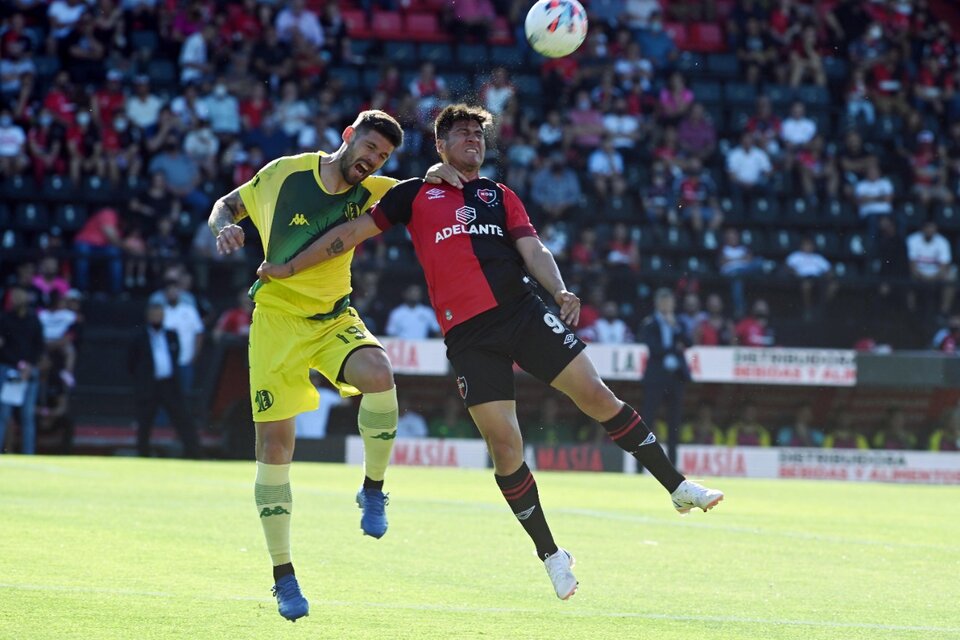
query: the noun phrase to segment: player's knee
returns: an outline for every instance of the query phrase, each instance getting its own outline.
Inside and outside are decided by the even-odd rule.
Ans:
[[[293,449],[290,443],[283,438],[268,434],[260,437],[257,442],[257,457],[258,461],[268,464],[286,464],[290,462],[292,458]]]
[[[347,376],[347,380],[363,393],[373,393],[387,391],[394,387],[393,371],[389,361],[384,353],[379,350],[365,349],[357,354],[362,358],[357,367],[351,367],[350,375]]]
[[[614,413],[619,410],[620,402],[613,393],[600,379],[595,380],[591,380],[583,389],[578,400],[578,404],[583,411],[592,417],[602,414],[604,415]]]
[[[495,439],[488,438],[487,441],[489,451],[494,464],[497,469],[508,468],[513,469],[519,466],[523,459],[523,449],[522,442],[517,442],[511,439]]]

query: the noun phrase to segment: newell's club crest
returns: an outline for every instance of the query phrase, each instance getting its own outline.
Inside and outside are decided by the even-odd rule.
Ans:
[[[481,201],[488,206],[492,206],[496,202],[497,196],[497,192],[492,189],[478,189],[476,193],[477,198]]]
[[[461,397],[464,401],[467,397],[468,391],[468,386],[465,377],[459,376],[457,379],[458,390]]]

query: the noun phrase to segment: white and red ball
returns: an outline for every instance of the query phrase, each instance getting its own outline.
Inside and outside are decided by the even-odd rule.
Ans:
[[[576,0],[538,0],[528,11],[524,24],[526,37],[531,47],[543,56],[554,58],[566,56],[574,52],[583,42],[587,34],[588,20],[583,6]]]

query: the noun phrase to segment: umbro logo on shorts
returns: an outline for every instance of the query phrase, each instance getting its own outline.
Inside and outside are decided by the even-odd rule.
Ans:
[[[571,349],[576,344],[577,340],[576,336],[572,333],[568,333],[564,338],[564,345]]]
[[[425,192],[428,200],[433,200],[440,199],[444,198],[446,194],[444,190],[439,188],[433,188]]]

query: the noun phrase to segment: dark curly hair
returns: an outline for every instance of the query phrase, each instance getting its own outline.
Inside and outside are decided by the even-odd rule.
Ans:
[[[384,112],[379,110],[367,110],[360,113],[352,125],[357,134],[361,134],[370,131],[376,131],[384,137],[396,148],[402,145],[404,136],[402,127],[395,118]]]
[[[465,120],[472,120],[478,123],[483,129],[485,133],[493,122],[493,117],[491,113],[481,107],[471,106],[464,103],[460,103],[447,106],[439,113],[435,120],[435,135],[436,139],[446,139],[455,122]]]

